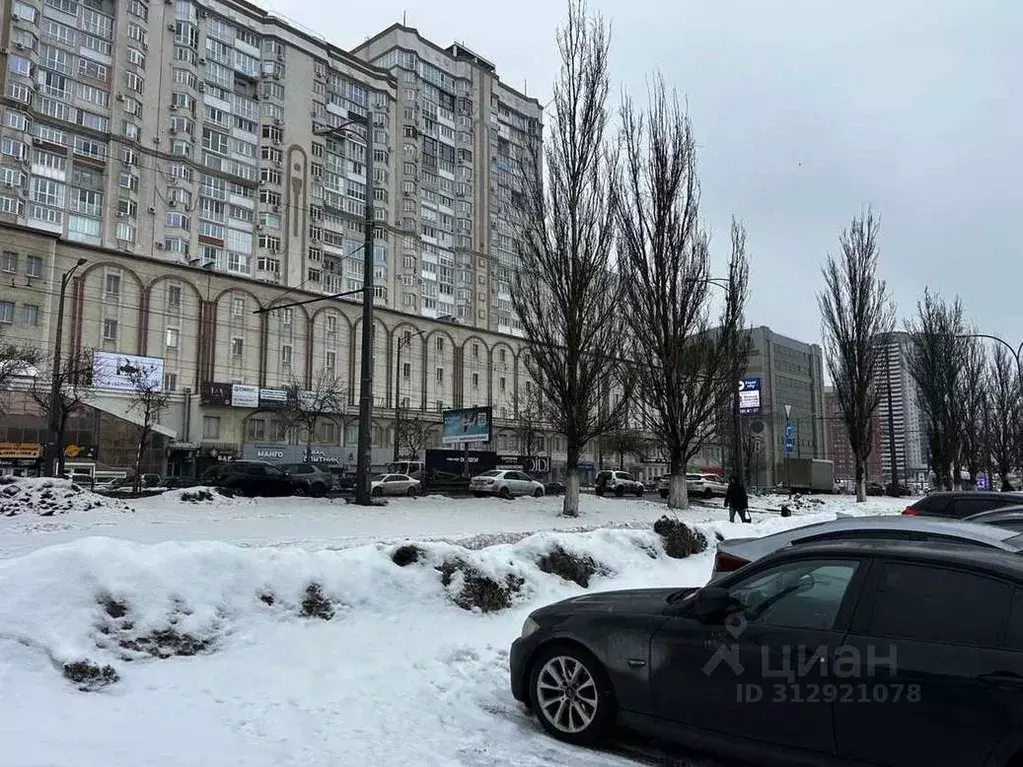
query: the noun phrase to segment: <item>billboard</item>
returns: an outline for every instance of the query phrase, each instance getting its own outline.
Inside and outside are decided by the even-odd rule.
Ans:
[[[128,375],[133,370],[143,371],[145,383],[157,391],[162,391],[164,374],[164,359],[160,358],[117,353],[97,350],[93,354],[93,386],[102,389],[114,389],[124,391],[134,391],[136,387]]]
[[[738,388],[739,404],[740,413],[747,414],[759,413],[761,408],[761,379],[756,377],[740,379]]]
[[[443,411],[443,444],[460,444],[478,442],[489,442],[491,438],[492,407],[475,407]]]

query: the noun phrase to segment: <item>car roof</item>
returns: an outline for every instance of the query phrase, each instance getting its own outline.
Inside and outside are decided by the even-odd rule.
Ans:
[[[1023,518],[1023,505],[1013,505],[989,510],[972,515],[963,521],[975,520],[1004,519],[1012,519]]]
[[[963,498],[987,498],[1010,499],[1023,504],[1023,493],[1011,491],[1007,492],[991,491],[972,490],[968,491],[940,491],[932,492],[917,499],[919,501],[929,498],[944,498],[948,497]]]
[[[774,562],[812,557],[857,556],[870,556],[904,560],[945,566],[954,565],[983,569],[1014,580],[1023,581],[1023,557],[1012,553],[995,549],[968,548],[949,543],[909,541],[877,540],[866,541],[860,540],[805,543],[784,549],[761,560]]]
[[[739,553],[745,558],[755,559],[769,555],[777,549],[791,545],[804,538],[833,533],[865,531],[911,532],[938,535],[950,535],[964,540],[997,545],[1017,536],[1020,532],[977,522],[968,522],[938,518],[896,515],[881,515],[864,517],[845,517],[829,521],[795,527],[762,537],[725,540],[718,545],[721,550]]]

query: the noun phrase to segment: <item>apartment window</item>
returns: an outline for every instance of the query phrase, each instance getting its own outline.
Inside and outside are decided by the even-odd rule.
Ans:
[[[474,372],[471,379],[473,388],[479,388],[479,373]]]
[[[17,271],[18,265],[18,258],[17,254],[10,252],[0,253],[0,271],[4,272],[13,273]]]
[[[22,318],[23,324],[27,326],[37,326],[39,317],[39,307],[36,305],[24,305],[23,307]]]
[[[444,368],[438,367],[436,370],[436,381],[439,383],[443,383],[444,379]]]
[[[26,261],[26,275],[29,277],[41,277],[43,269],[43,262],[41,257],[37,256],[27,256]]]
[[[474,359],[479,359],[479,354],[480,348],[478,343],[473,343],[472,348],[472,355]]]
[[[504,391],[506,390],[506,378],[502,376],[499,380],[499,390],[503,392]]]
[[[177,349],[179,345],[180,331],[178,328],[166,328],[166,345],[168,348]]]
[[[164,387],[165,391],[170,392],[176,391],[177,377],[177,373],[166,373],[164,377]]]
[[[243,355],[244,347],[243,337],[233,337],[231,340],[231,351],[232,357],[240,357]]]
[[[166,227],[171,228],[184,229],[186,230],[190,228],[190,221],[188,216],[179,212],[168,212],[166,215]]]
[[[326,315],[326,331],[329,333],[335,333],[337,329],[337,316],[332,314]]]
[[[402,365],[402,377],[406,379],[411,378],[411,364],[408,362],[404,362]]]
[[[289,345],[281,345],[281,360],[282,364],[291,364],[292,360],[292,347]]]
[[[329,371],[333,371],[336,366],[336,353],[332,351],[327,351],[325,355],[325,368]]]
[[[167,288],[167,306],[175,308],[180,307],[181,303],[182,291],[180,286],[174,285],[169,285]]]
[[[202,439],[220,439],[220,416],[203,416],[202,425]]]
[[[444,340],[441,336],[436,339],[436,351],[439,353],[443,353],[445,347]]]
[[[0,301],[0,324],[10,324],[13,322],[15,310],[15,304],[12,302],[4,301]]]
[[[280,251],[281,241],[279,237],[261,234],[258,239],[258,244],[260,248],[264,248],[273,251]]]
[[[118,320],[108,318],[103,320],[103,341],[117,341],[118,324]]]
[[[444,405],[443,400],[437,400],[435,403],[436,411],[441,413],[444,409]]]
[[[116,274],[107,274],[105,277],[105,282],[104,284],[105,288],[104,292],[109,296],[118,296],[120,292],[120,276]]]
[[[242,297],[232,297],[232,316],[239,317],[243,316],[245,309],[245,299]]]

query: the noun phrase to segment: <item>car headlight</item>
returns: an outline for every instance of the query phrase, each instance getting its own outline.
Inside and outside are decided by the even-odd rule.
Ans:
[[[529,636],[540,628],[539,624],[531,617],[524,622],[521,633],[521,637],[524,638]]]

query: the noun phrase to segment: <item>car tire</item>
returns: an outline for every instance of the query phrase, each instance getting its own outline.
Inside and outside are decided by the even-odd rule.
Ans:
[[[321,483],[315,483],[311,488],[311,496],[315,498],[320,498],[326,495],[327,491],[327,487]]]
[[[544,490],[542,488],[538,488],[533,492],[533,497],[538,498],[542,498],[545,494]]]
[[[624,488],[621,486],[619,486],[615,488],[615,496],[621,499],[624,495]]]
[[[544,730],[556,739],[579,746],[595,746],[608,736],[615,718],[614,693],[607,675],[601,665],[592,655],[581,648],[562,644],[555,644],[541,651],[534,661],[529,678],[529,693],[531,707]],[[560,710],[559,687],[573,691],[574,704]],[[571,684],[564,678],[568,675],[575,675],[575,682]]]
[[[505,486],[500,488],[498,492],[498,496],[503,499],[508,500],[512,499],[512,495],[509,489]]]
[[[414,497],[417,495],[417,491],[415,487],[410,487],[406,493],[408,497]]]
[[[379,497],[383,496],[383,492],[381,488],[377,487],[378,488],[373,488],[371,492],[371,496],[375,497]]]
[[[660,489],[659,494],[662,499],[667,499],[669,496],[669,491],[667,490],[661,490]]]
[[[638,497],[642,497],[644,494],[644,488],[640,487],[635,491],[635,495]]]

